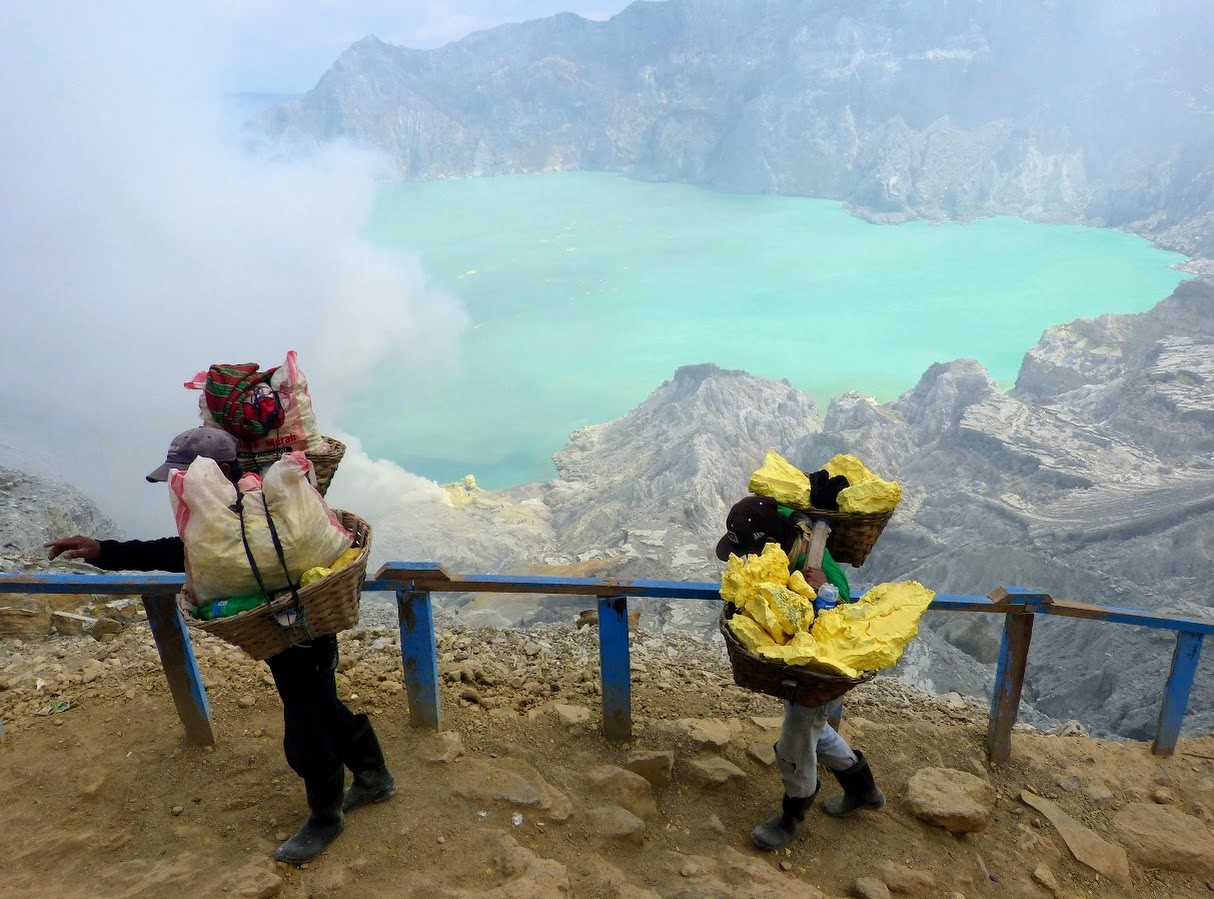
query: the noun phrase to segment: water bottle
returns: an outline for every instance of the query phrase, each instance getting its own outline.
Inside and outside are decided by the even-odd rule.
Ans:
[[[840,596],[839,590],[834,584],[827,583],[817,590],[817,597],[814,601],[814,610],[816,615],[833,608],[838,604]]]

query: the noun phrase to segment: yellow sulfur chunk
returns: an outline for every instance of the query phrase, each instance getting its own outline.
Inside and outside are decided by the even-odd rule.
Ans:
[[[769,450],[761,467],[755,471],[750,480],[748,489],[752,493],[773,498],[784,505],[802,509],[810,508],[810,482],[808,476],[774,451]]]
[[[745,614],[757,622],[760,627],[769,634],[773,643],[780,644],[786,643],[790,635],[786,633],[776,612],[763,598],[761,587],[745,608]],[[762,588],[774,585],[766,585]]]
[[[856,485],[872,479],[875,475],[860,459],[853,455],[843,454],[837,454],[821,467],[832,477],[837,476],[846,477],[850,485]]]
[[[838,502],[840,511],[870,513],[891,511],[901,500],[901,489],[898,483],[877,479],[846,488],[839,493]]]
[[[351,547],[344,552],[329,566],[332,571],[337,571],[347,566],[356,560],[363,550],[357,547]]]
[[[758,586],[758,593],[782,633],[787,637],[792,637],[811,626],[813,618],[813,609],[811,603],[788,588],[770,583],[765,583]]]
[[[768,543],[760,555],[748,555],[744,560],[732,554],[727,563],[727,569],[722,578],[721,594],[723,598],[741,609],[749,609],[754,602],[759,601],[757,590],[759,584],[772,583],[782,586],[788,581],[788,558],[778,544]]]
[[[816,591],[806,581],[802,572],[798,569],[789,577],[787,585],[789,589],[808,600],[812,603],[817,597]]]
[[[728,623],[730,628],[741,644],[749,651],[757,655],[763,647],[770,646],[773,642],[769,634],[755,622],[744,614],[735,613]]]
[[[877,585],[854,604],[840,605],[819,615],[815,621],[814,634],[824,654],[818,656],[819,661],[863,671],[881,670],[896,664],[906,646],[918,633],[919,622],[935,594],[915,581]]]
[[[307,570],[301,575],[299,584],[300,588],[304,588],[323,579],[332,573],[332,569],[322,566],[318,566]]]
[[[746,572],[745,563],[742,558],[731,554],[726,564],[726,570],[722,576],[721,591],[722,598],[740,608],[744,608],[753,585]]]
[[[837,454],[822,467],[832,476],[846,476],[850,486],[839,492],[838,502],[840,511],[869,513],[891,511],[901,500],[901,487],[896,482],[886,481],[875,474],[859,459],[853,455]]]
[[[357,559],[361,552],[360,548],[351,547],[341,554],[329,567],[319,566],[307,570],[300,576],[300,587],[304,588],[347,566]]]

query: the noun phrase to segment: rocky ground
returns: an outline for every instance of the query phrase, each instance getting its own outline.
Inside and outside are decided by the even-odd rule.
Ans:
[[[0,640],[0,715],[7,729],[0,751],[0,798],[7,837],[0,873],[7,897],[188,896],[663,897],[959,897],[1174,897],[1207,895],[1214,880],[1214,738],[1186,740],[1172,760],[1155,759],[1144,744],[1090,739],[1074,726],[1053,734],[1019,727],[1010,763],[989,771],[982,758],[986,713],[958,696],[930,697],[882,677],[849,695],[842,732],[867,752],[890,801],[885,810],[838,822],[814,809],[809,837],[775,856],[755,852],[747,834],[777,806],[780,790],[770,751],[779,703],[733,686],[722,646],[683,635],[637,631],[633,636],[635,737],[630,744],[613,746],[600,736],[596,630],[563,624],[511,631],[454,627],[440,632],[444,728],[438,735],[409,727],[395,632],[372,624],[343,635],[339,690],[353,707],[371,712],[400,787],[394,800],[350,815],[345,834],[324,856],[302,870],[274,864],[271,851],[304,816],[302,790],[282,758],[280,710],[266,666],[207,636],[195,641],[219,737],[213,750],[185,745],[145,623],[112,635]]]

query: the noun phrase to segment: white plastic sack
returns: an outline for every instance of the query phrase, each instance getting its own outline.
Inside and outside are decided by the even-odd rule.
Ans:
[[[270,467],[263,478],[247,474],[240,482],[246,537],[266,587],[271,592],[289,587],[288,576],[295,583],[308,568],[328,566],[353,544],[353,536],[341,526],[309,479],[311,464],[303,453],[288,453]],[[170,495],[179,534],[185,544],[187,583],[198,602],[261,593],[242,542],[241,515],[236,511],[237,489],[213,460],[199,456],[186,471],[174,471],[169,479]],[[264,498],[280,539],[286,563],[285,573],[275,550],[266,517]]]

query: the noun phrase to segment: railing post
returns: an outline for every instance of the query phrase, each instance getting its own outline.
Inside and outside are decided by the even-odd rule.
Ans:
[[[209,704],[186,627],[173,595],[144,595],[142,600],[175,706],[189,742],[205,747],[216,743],[211,720]]]
[[[1179,737],[1181,727],[1200,660],[1203,641],[1203,634],[1180,630],[1177,635],[1176,644],[1170,671],[1166,684],[1155,738],[1152,748],[1154,755],[1170,756],[1174,753]]]
[[[397,598],[401,648],[406,692],[408,700],[411,726],[436,730],[440,728],[441,706],[435,635],[430,593],[408,589],[397,590]]]
[[[996,671],[987,737],[988,759],[992,764],[1002,764],[1010,758],[1012,730],[1017,718],[1035,616],[1031,613],[1013,613],[1006,614],[1004,628]]]
[[[598,611],[604,736],[609,740],[624,741],[632,738],[630,657],[627,597],[599,597],[598,599]]]

